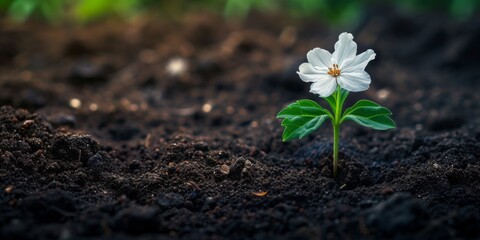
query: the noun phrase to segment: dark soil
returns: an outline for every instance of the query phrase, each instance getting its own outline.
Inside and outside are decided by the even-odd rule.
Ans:
[[[33,23],[17,26],[3,20],[0,25],[0,142],[0,239],[83,239],[111,237],[122,239],[360,239],[480,239],[480,106],[479,102],[480,16],[463,23],[438,15],[409,16],[384,9],[373,9],[353,28],[331,28],[314,21],[287,20],[278,16],[253,15],[243,23],[226,23],[220,17],[192,14],[179,21],[161,21],[143,20],[126,24],[108,22],[77,28],[62,26],[48,27]],[[391,109],[399,128],[388,131],[373,131],[354,124],[345,124],[341,131],[340,177],[331,179],[332,131],[328,123],[306,139],[282,143],[281,136],[283,130],[275,116],[286,104],[301,98],[321,100],[308,92],[309,85],[302,82],[295,72],[308,50],[318,46],[332,50],[339,32],[352,31],[361,51],[371,48],[377,52],[377,58],[367,68],[373,80],[369,91],[350,94],[348,105],[361,98],[371,99]]]

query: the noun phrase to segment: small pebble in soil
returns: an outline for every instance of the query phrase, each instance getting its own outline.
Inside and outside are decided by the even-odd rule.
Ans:
[[[93,112],[98,110],[98,105],[95,103],[91,103],[89,106],[89,110]]]
[[[8,186],[4,189],[5,193],[11,193],[12,192],[14,187],[12,186],[14,185],[10,185]]]
[[[205,103],[202,107],[202,111],[206,113],[212,112],[211,111],[213,107],[210,103]]]
[[[76,98],[72,98],[71,100],[70,98],[69,105],[69,106],[76,109],[80,108],[82,104],[80,100]]]
[[[380,89],[377,93],[377,97],[382,100],[386,99],[390,95],[390,91],[386,89]]]
[[[32,125],[34,124],[34,120],[25,120],[22,125],[23,128],[28,128]]]
[[[224,164],[220,167],[220,172],[226,175],[228,175],[230,172],[230,167],[228,165]]]
[[[186,61],[182,58],[173,58],[175,59],[171,59],[167,64],[166,68],[166,72],[171,76],[177,76],[182,74],[187,71],[188,67],[188,65]]]

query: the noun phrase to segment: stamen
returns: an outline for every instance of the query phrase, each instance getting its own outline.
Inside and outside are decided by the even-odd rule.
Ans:
[[[340,74],[341,73],[339,67],[338,69],[338,64],[333,64],[333,68],[328,68],[329,71],[327,73],[332,76],[334,77],[338,77]]]

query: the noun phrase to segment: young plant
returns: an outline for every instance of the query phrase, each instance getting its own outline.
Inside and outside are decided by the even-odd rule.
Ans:
[[[376,54],[370,49],[356,56],[357,46],[350,33],[342,33],[334,46],[335,50],[332,54],[326,50],[319,48],[315,48],[307,53],[308,63],[301,64],[297,73],[303,81],[312,83],[310,92],[316,94],[325,99],[332,110],[327,110],[314,101],[306,99],[299,100],[289,105],[277,114],[277,118],[283,119],[281,126],[285,127],[282,137],[283,141],[303,138],[321,126],[329,118],[333,127],[333,176],[337,177],[338,171],[339,135],[341,123],[350,120],[364,126],[379,130],[385,130],[395,128],[395,123],[390,117],[391,111],[374,102],[367,100],[360,100],[352,106],[343,111],[343,106],[349,92],[358,92],[367,90],[371,81],[369,74],[364,70],[369,61],[373,60]]]

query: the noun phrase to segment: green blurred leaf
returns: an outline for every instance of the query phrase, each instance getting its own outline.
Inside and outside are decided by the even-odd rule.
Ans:
[[[228,17],[245,17],[248,13],[250,10],[251,6],[251,2],[247,0],[227,0],[227,2],[224,9],[224,15]]]
[[[47,0],[43,1],[38,5],[39,11],[43,17],[49,21],[50,23],[54,22],[62,17],[63,17],[64,7],[64,0]]]
[[[40,1],[34,0],[12,0],[8,6],[8,13],[11,18],[16,21],[22,22],[33,16],[39,17],[52,23],[56,20],[60,19],[63,15],[64,6],[65,0],[44,0]],[[5,0],[0,6],[7,6]]]
[[[11,3],[11,4],[8,11],[10,16],[16,21],[20,21],[20,22],[24,21],[33,13],[37,6],[38,2],[35,0],[16,0]]]
[[[0,0],[0,13],[6,13],[13,19],[17,21],[24,21],[33,16],[53,22],[68,20],[75,20],[81,23],[113,16],[127,18],[136,14],[149,12],[159,14],[181,17],[184,12],[192,11],[205,10],[219,14],[223,14],[227,17],[246,17],[250,11],[272,11],[292,17],[320,19],[336,24],[354,23],[354,20],[359,18],[366,6],[379,1],[365,0],[358,1],[352,0],[283,0],[279,1],[271,0],[226,0],[222,1],[214,0],[193,1],[183,0],[170,1],[148,0]],[[385,3],[394,7],[401,7],[416,10],[420,13],[424,11],[439,10],[464,20],[474,15],[480,8],[480,0],[392,0]]]
[[[74,13],[76,18],[81,22],[86,22],[90,21],[107,16],[112,15],[119,15],[124,17],[132,14],[136,11],[137,7],[137,1],[133,0],[80,0],[74,7]]]
[[[465,19],[473,15],[476,9],[476,3],[478,7],[480,4],[477,0],[456,0],[452,2],[450,6],[450,13],[454,16],[461,19]]]
[[[278,5],[278,1],[268,0],[264,0],[260,1],[256,0],[227,0],[224,9],[224,15],[227,17],[237,17],[244,18],[252,9],[257,10],[272,9],[277,7]]]

